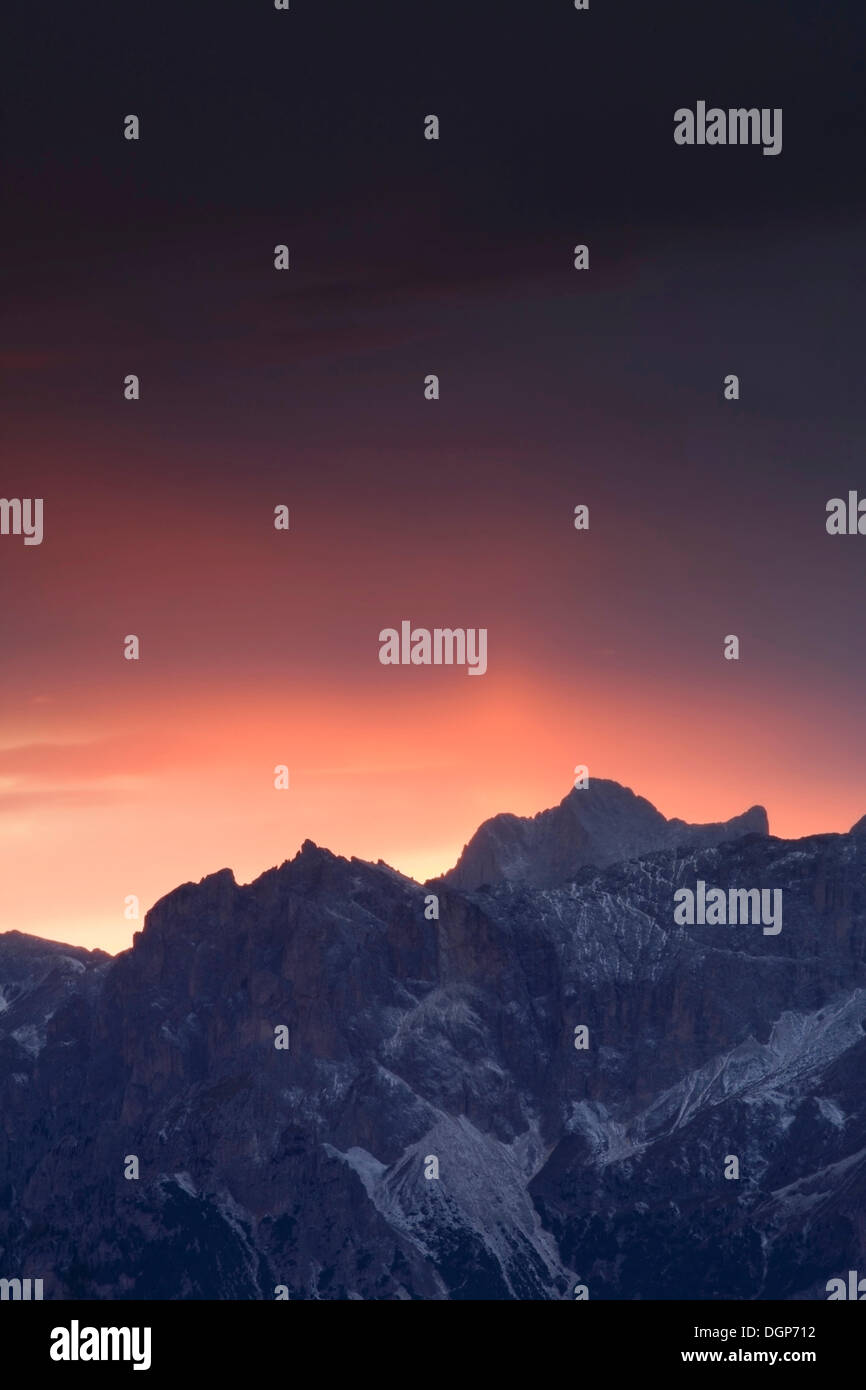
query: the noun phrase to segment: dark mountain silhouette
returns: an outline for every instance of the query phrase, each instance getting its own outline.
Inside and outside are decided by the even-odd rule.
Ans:
[[[292,1298],[560,1299],[585,1283],[591,1298],[824,1298],[827,1279],[866,1266],[866,840],[860,835],[819,835],[791,843],[754,832],[713,845],[675,844],[578,873],[552,889],[512,880],[472,893],[442,879],[422,887],[384,865],[341,859],[308,842],[291,861],[240,887],[228,869],[174,891],[154,906],[130,950],[115,958],[12,933],[0,934],[0,1277],[43,1278],[46,1298],[270,1298],[284,1285]],[[701,880],[722,887],[783,889],[783,930],[773,937],[757,926],[676,926],[672,894]],[[289,1027],[289,1050],[275,1048],[275,1028]],[[739,1179],[723,1177],[730,1155],[739,1158]],[[578,1026],[589,1028],[588,1049],[573,1046]],[[430,894],[438,896],[439,920],[428,920]],[[140,1178],[123,1177],[134,1154]]]
[[[468,889],[505,882],[522,882],[537,887],[551,887],[566,882],[586,866],[602,867],[664,848],[712,846],[751,833],[770,834],[765,808],[756,806],[727,822],[694,826],[678,819],[667,820],[650,802],[614,781],[592,778],[587,788],[571,790],[557,807],[543,811],[530,819],[502,813],[483,823],[461,854],[458,864],[444,876],[455,886]]]

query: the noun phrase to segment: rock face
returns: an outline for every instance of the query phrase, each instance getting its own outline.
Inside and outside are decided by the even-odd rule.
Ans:
[[[444,877],[454,886],[469,890],[505,882],[527,883],[537,887],[552,887],[566,882],[587,866],[602,867],[665,848],[711,846],[752,833],[769,835],[766,810],[758,805],[727,822],[695,826],[678,819],[667,820],[650,802],[612,780],[590,779],[588,788],[570,791],[560,805],[528,819],[502,813],[485,822],[465,847],[458,862]]]
[[[580,873],[553,889],[512,882],[471,893],[444,881],[421,886],[383,866],[341,859],[307,842],[295,859],[241,887],[227,870],[173,892],[154,906],[132,948],[115,959],[8,933],[0,941],[0,1277],[43,1278],[46,1298],[271,1299],[282,1285],[293,1299],[561,1299],[585,1283],[592,1298],[824,1298],[827,1279],[866,1266],[866,839],[835,834],[788,842],[751,834],[716,845],[667,848]],[[783,889],[783,927],[675,925],[672,894],[700,879],[711,886]],[[424,917],[429,893],[439,896],[439,920]],[[289,1027],[289,1049],[275,1048],[275,1028]],[[739,1179],[724,1178],[731,1155],[739,1159]],[[574,1047],[579,1026],[589,1028],[587,1049]],[[135,1155],[140,1177],[123,1177]]]

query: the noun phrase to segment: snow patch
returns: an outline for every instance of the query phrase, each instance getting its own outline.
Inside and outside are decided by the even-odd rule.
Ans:
[[[846,1117],[837,1104],[828,1098],[824,1097],[816,1097],[816,1102],[822,1116],[826,1120],[837,1128],[844,1128],[846,1121]]]
[[[25,1025],[11,1032],[12,1039],[25,1051],[32,1056],[36,1058],[45,1045],[45,1040],[39,1029],[33,1025]]]
[[[355,1146],[344,1152],[327,1143],[322,1146],[328,1154],[345,1162],[360,1178],[370,1199],[375,1202],[374,1193],[383,1176],[387,1172],[387,1167],[362,1147]]]

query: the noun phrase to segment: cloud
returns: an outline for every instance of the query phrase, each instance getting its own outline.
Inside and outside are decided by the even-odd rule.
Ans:
[[[130,748],[136,747],[133,740],[114,738],[70,743],[38,742],[10,746],[0,750],[0,814],[11,814],[38,808],[80,808],[121,802],[149,780],[131,767]]]
[[[22,371],[41,370],[65,359],[56,354],[43,351],[20,349],[0,349],[0,370],[9,371]]]
[[[93,807],[127,801],[132,784],[128,784],[79,787],[43,787],[38,789],[22,787],[0,792],[0,815],[18,814],[22,811]]]
[[[55,783],[69,779],[77,783],[99,781],[108,777],[128,775],[131,763],[130,750],[135,746],[132,738],[112,737],[114,738],[71,742],[45,742],[39,741],[0,748],[0,782],[11,777],[34,783]]]

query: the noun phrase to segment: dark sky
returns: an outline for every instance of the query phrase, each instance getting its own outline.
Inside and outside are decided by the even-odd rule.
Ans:
[[[402,246],[394,281],[438,279],[439,270],[419,273],[417,252],[435,252],[443,274],[474,276],[487,251],[556,242],[564,224],[614,234],[619,248],[639,249],[648,234],[763,228],[768,221],[824,222],[862,206],[864,13],[861,5],[818,6],[803,0],[734,1],[710,12],[691,3],[597,3],[581,14],[561,0],[530,4],[438,0],[430,9],[398,3],[303,3],[282,14],[265,3],[159,3],[130,7],[106,4],[7,6],[3,52],[3,151],[9,231],[40,232],[55,246],[59,233],[79,242],[64,258],[82,266],[118,241],[148,246],[159,232],[171,243],[180,225],[209,224],[212,238],[242,218],[283,214],[296,229],[320,224],[331,231],[322,251],[342,246],[348,262],[356,262],[350,245],[362,228],[387,260]],[[673,108],[700,98],[722,106],[783,106],[785,114],[784,159],[744,158],[733,150],[683,152],[671,140]],[[424,145],[427,167],[418,164],[417,115],[437,111],[444,125],[440,146]],[[117,138],[117,112],[140,111],[145,135],[134,153]],[[409,245],[403,237],[409,226],[422,241]]]
[[[36,549],[0,536],[4,694],[0,708],[0,839],[16,862],[0,906],[9,925],[116,946],[115,902],[139,890],[143,901],[227,862],[248,877],[313,839],[421,874],[446,868],[481,819],[501,809],[530,814],[564,795],[576,762],[633,785],[668,813],[714,820],[763,801],[779,834],[845,828],[865,811],[863,538],[826,536],[826,500],[866,486],[863,462],[864,7],[768,1],[719,5],[552,1],[371,4],[294,0],[287,14],[262,1],[111,4],[6,6],[0,62],[2,495],[45,498],[45,543]],[[401,620],[489,629],[489,674],[381,668],[376,635]],[[675,145],[673,111],[696,104],[783,108],[783,152]],[[46,903],[32,888],[60,858],[74,883],[66,909]],[[271,766],[293,765],[291,800],[275,811]],[[278,501],[292,506],[292,532],[276,537],[269,520]],[[138,667],[118,656],[126,632],[143,636]],[[570,521],[576,502],[591,505],[591,530],[576,534]],[[142,401],[122,400],[126,373],[141,374]],[[742,638],[741,662],[722,660],[722,638]],[[441,401],[423,401],[426,373],[441,375]],[[572,269],[575,243],[590,245],[590,272]],[[291,271],[273,270],[275,243],[290,245]],[[125,114],[140,115],[141,141],[123,140]],[[741,400],[723,401],[727,373],[740,375]],[[441,140],[423,140],[426,114],[440,116]]]

